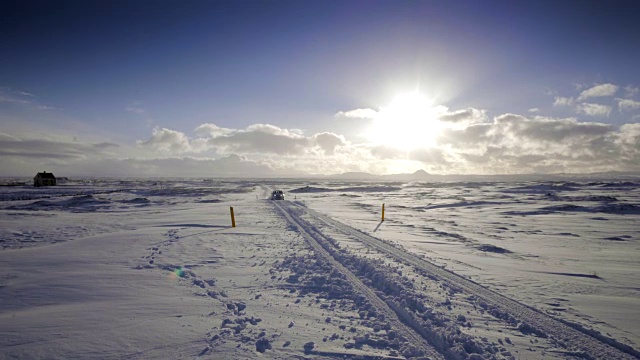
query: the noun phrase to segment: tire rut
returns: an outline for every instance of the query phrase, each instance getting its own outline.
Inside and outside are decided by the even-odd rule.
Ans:
[[[299,208],[308,215],[319,220],[323,223],[384,253],[421,271],[427,275],[432,276],[452,287],[457,288],[474,295],[488,304],[496,307],[522,322],[527,324],[529,328],[562,341],[569,345],[584,352],[587,358],[598,359],[640,359],[640,352],[627,345],[605,336],[592,330],[586,329],[579,325],[556,319],[531,307],[493,291],[481,285],[394,246],[382,240],[369,235],[300,204],[292,203],[292,206]]]
[[[379,312],[383,313],[394,329],[410,343],[418,349],[422,351],[423,355],[435,360],[444,360],[444,357],[423,339],[421,335],[413,330],[411,327],[402,322],[396,312],[368,286],[361,281],[359,277],[354,274],[335,258],[323,245],[329,242],[323,234],[317,231],[308,225],[294,213],[290,208],[301,209],[299,206],[287,201],[285,206],[279,202],[274,202],[274,206],[278,209],[287,221],[298,228],[300,232],[314,250],[329,262],[348,279],[353,286],[360,294],[364,296],[377,308]]]

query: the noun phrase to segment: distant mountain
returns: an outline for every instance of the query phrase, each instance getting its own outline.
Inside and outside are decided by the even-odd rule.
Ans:
[[[447,175],[431,174],[422,169],[412,173],[391,174],[383,175],[377,175],[364,172],[350,172],[339,174],[324,176],[321,177],[330,179],[345,180],[382,181],[414,181],[437,182],[445,181],[450,182],[483,182],[538,181],[596,181],[608,179],[638,179],[640,174],[636,173],[614,172],[582,174],[557,173],[555,174],[513,174],[509,175],[505,174],[487,175],[461,174],[451,174]]]
[[[420,169],[413,173],[396,174],[382,175],[381,178],[386,180],[399,181],[424,181],[433,180],[434,177],[424,170]]]
[[[327,177],[342,179],[347,179],[351,180],[355,179],[359,180],[374,179],[380,176],[364,172],[348,172],[346,173],[338,174],[334,175],[330,175]]]

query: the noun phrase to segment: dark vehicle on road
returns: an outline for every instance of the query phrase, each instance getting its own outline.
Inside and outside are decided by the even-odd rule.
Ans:
[[[275,190],[272,192],[271,199],[272,200],[284,200],[284,195],[283,191],[279,190]]]

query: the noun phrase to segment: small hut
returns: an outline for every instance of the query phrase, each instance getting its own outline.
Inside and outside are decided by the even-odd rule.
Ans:
[[[48,173],[45,171],[46,172],[38,173],[34,178],[34,187],[47,186],[55,186],[57,182],[55,177],[52,173]]]

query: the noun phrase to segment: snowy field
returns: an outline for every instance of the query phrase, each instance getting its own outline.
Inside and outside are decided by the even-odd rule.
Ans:
[[[640,180],[579,182],[478,182],[474,183],[372,182],[317,180],[199,180],[85,180],[47,188],[23,186],[0,187],[0,358],[43,359],[225,359],[380,358],[485,359],[638,359],[640,347]],[[272,189],[284,190],[286,201],[267,201]],[[233,206],[238,227],[231,228],[229,209]],[[381,221],[381,204],[385,204],[385,221]]]

